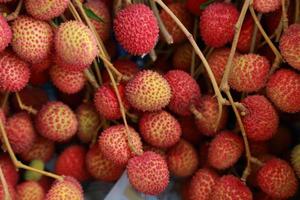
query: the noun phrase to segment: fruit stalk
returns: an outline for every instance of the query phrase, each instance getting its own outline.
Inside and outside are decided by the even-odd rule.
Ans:
[[[258,27],[256,25],[255,23],[254,28],[251,40],[251,44],[249,53],[253,53],[254,52],[256,48],[254,47],[256,47],[257,39]],[[262,16],[262,15],[260,12],[258,16],[259,20],[261,20]]]
[[[24,104],[23,103],[20,96],[18,92],[15,93],[17,100],[18,104],[22,111],[23,110],[24,110],[31,114],[36,115],[37,113],[37,109],[36,111],[33,107],[29,106],[28,106]]]
[[[295,14],[294,18],[295,20],[294,19],[295,23],[298,23],[299,22],[300,14],[300,1],[294,1],[296,2],[295,9]]]
[[[4,108],[7,103],[8,98],[10,93],[8,92],[6,92],[3,99],[1,106],[2,110]]]
[[[191,71],[190,69],[191,73],[191,76],[195,77],[194,76],[195,72],[195,68],[196,54],[194,49],[192,52]],[[194,20],[194,22],[193,37],[196,38],[198,25],[198,21],[196,17]]]
[[[9,192],[7,183],[3,173],[3,171],[0,165],[0,180],[3,188],[4,194],[4,200],[10,200],[11,198]]]
[[[15,10],[15,11],[8,15],[6,18],[7,21],[11,21],[17,18],[22,8],[23,4],[23,0],[19,0],[19,1]]]
[[[288,22],[287,9],[289,4],[288,0],[286,3],[286,0],[281,0],[282,8],[282,17],[283,27],[283,31],[285,31],[288,27]]]

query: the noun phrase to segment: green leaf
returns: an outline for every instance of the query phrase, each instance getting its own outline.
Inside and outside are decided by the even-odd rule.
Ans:
[[[203,3],[200,5],[200,9],[203,10],[208,6],[216,0],[207,0],[207,1]]]
[[[84,5],[83,4],[83,8],[85,12],[90,19],[96,20],[96,21],[105,23],[105,22],[102,18],[95,14],[92,10],[88,8]]]

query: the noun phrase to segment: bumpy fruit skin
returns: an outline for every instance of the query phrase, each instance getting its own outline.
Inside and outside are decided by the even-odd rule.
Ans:
[[[201,7],[200,9],[201,5],[202,4],[206,2],[206,0],[187,0],[186,3],[186,5],[187,9],[195,15],[196,15],[200,16],[202,12]]]
[[[127,172],[129,180],[131,184],[134,188],[140,192],[151,195],[157,195],[165,190],[169,182],[169,173],[166,161],[158,154],[150,151],[147,151],[141,155],[131,158],[128,163],[127,168]]]
[[[7,184],[8,188],[8,189],[10,200],[20,200],[17,198],[17,194],[15,189],[11,184]],[[5,199],[5,195],[3,186],[4,185],[0,184],[0,199]]]
[[[188,72],[190,71],[191,63],[192,65],[192,56],[193,48],[191,44],[189,43],[185,43],[183,44],[177,48],[173,56],[172,63],[173,63],[173,67],[176,69],[182,70]]]
[[[56,32],[54,41],[55,43],[55,48],[59,65],[71,71],[78,69],[83,69],[92,63],[98,52],[96,41],[95,37],[93,35],[91,30],[87,26],[80,22],[74,21],[69,21],[60,25]]]
[[[253,95],[245,98],[241,103],[246,107],[247,111],[246,115],[242,117],[242,122],[243,122],[248,139],[254,141],[266,141],[272,138],[275,134],[278,128],[279,120],[276,110],[274,108],[267,98],[261,95]]]
[[[69,71],[63,68],[64,67],[60,67],[57,65],[53,65],[50,69],[49,73],[52,81],[55,86],[61,91],[68,94],[73,94],[78,92],[84,87],[86,80],[86,79],[83,72],[78,71],[78,72],[73,71]]]
[[[21,90],[25,87],[29,80],[30,74],[30,72],[29,65],[10,52],[3,52],[1,53],[0,54],[0,89],[3,91],[12,92],[16,92]]]
[[[78,130],[77,134],[81,142],[85,143],[89,143],[93,138],[93,136],[97,134],[97,127],[99,126],[100,122],[100,117],[98,113],[95,109],[95,107],[91,104],[83,104],[79,106],[76,111],[76,115],[78,120]]]
[[[195,117],[195,122],[198,129],[201,133],[202,134],[208,136],[212,136],[216,135],[217,131],[222,130],[226,125],[228,117],[228,112],[226,108],[224,106],[223,109],[221,119],[217,128],[215,127],[217,122],[218,116],[218,103],[216,98],[212,96],[207,95],[202,98],[199,106],[197,106],[197,110],[201,113],[203,117],[199,118]]]
[[[160,16],[165,26],[168,31],[172,36],[174,44],[175,43],[180,43],[187,39],[185,35],[174,21],[165,10],[162,9]],[[193,24],[193,20],[192,16],[188,11],[183,3],[172,3],[168,5],[169,8],[177,17],[183,24],[188,30],[192,30]]]
[[[280,8],[281,4],[281,0],[254,0],[253,2],[253,6],[255,10],[262,13],[266,13],[274,11]]]
[[[300,177],[300,145],[298,145],[294,147],[291,153],[291,162],[295,172],[297,175],[299,179]]]
[[[145,113],[142,117],[139,122],[140,131],[142,136],[145,141],[153,146],[161,148],[166,148],[170,147],[174,145],[179,141],[181,134],[181,128],[179,122],[172,115],[165,111],[157,111],[159,112],[149,113]]]
[[[113,182],[119,179],[119,178],[122,174],[125,168],[124,166],[114,164],[113,162],[105,158],[101,151],[100,150],[99,146],[96,144],[91,147],[88,152],[86,156],[86,163],[87,169],[90,175],[94,178],[101,181],[109,182]]]
[[[241,156],[244,150],[244,145],[243,141],[241,137],[229,131],[224,131],[220,133],[211,141],[208,153],[208,160],[210,165],[215,168],[221,170],[226,169],[235,164]]]
[[[236,177],[232,175],[225,175],[216,181],[216,183],[210,196],[210,200],[251,200],[253,199],[252,194],[250,190],[241,180]]]
[[[130,141],[126,141],[128,140],[127,136],[127,132],[125,126],[123,125],[116,125],[108,128],[104,130],[101,134],[99,138],[99,144],[101,151],[107,159],[111,160],[112,161],[117,164],[122,165],[126,164],[130,158],[130,157],[135,156],[136,152],[138,154],[143,152],[141,139],[139,135],[133,128],[129,127],[129,131]],[[128,142],[130,142],[131,146],[134,148],[135,152],[133,152],[130,148],[128,144]]]
[[[21,16],[16,19],[13,23],[12,28],[13,34],[12,45],[13,49],[20,57],[26,61],[33,63],[38,63],[47,58],[50,53],[52,46],[53,38],[53,34],[51,26],[47,23],[42,21],[37,20],[33,18],[25,16]]]
[[[298,182],[296,178],[295,174],[291,166],[286,161],[279,159],[275,158],[266,162],[258,172],[257,177],[258,184],[262,191],[274,198],[278,198],[287,199],[291,197],[296,193],[298,186]]]
[[[133,55],[141,55],[149,53],[154,47],[158,39],[159,34],[159,30],[158,26],[157,21],[152,11],[146,5],[142,4],[133,4],[128,6],[124,9],[118,12],[114,20],[114,30],[117,41],[119,42],[126,51]]]
[[[187,116],[191,115],[190,108],[190,106],[196,103],[200,100],[200,96],[201,94],[199,86],[195,80],[187,73],[183,71],[179,70],[171,70],[163,77],[165,77],[169,84],[171,88],[172,94],[171,100],[168,106],[170,110],[178,114],[183,116]]]
[[[291,70],[287,69],[281,69],[277,71],[269,78],[266,89],[267,95],[270,99],[276,106],[278,108],[282,111],[290,113],[300,112],[300,75],[297,73]]]
[[[107,119],[111,120],[115,120],[121,118],[121,113],[119,104],[116,93],[115,92],[112,86],[108,84],[105,84],[98,88],[98,89],[95,94],[94,99],[94,104],[100,115]],[[119,83],[117,86],[122,102],[124,106],[127,110],[131,107],[125,97],[125,88],[124,84]]]
[[[17,191],[18,196],[18,200],[44,200],[45,194],[45,193],[41,185],[38,183],[34,181],[27,181],[18,185],[16,189]]]
[[[1,37],[0,44],[0,52],[4,50],[8,45],[11,42],[12,38],[12,32],[10,27],[7,22],[5,18],[0,14],[0,39]]]
[[[200,20],[199,26],[200,30],[200,34],[205,43],[209,46],[216,48],[221,47],[228,43],[232,41],[234,34],[234,27],[237,21],[239,16],[239,12],[233,4],[225,3],[213,3],[208,6],[202,13]]]
[[[167,161],[170,172],[176,176],[180,177],[184,177],[191,176],[197,169],[199,162],[198,156],[196,151],[194,147],[189,143],[184,140],[181,139],[180,141],[167,152]]]
[[[215,184],[218,178],[218,176],[216,172],[210,169],[204,168],[205,169],[201,169],[196,172],[191,181],[188,193],[189,195],[189,199],[192,200],[209,200],[210,195]]]
[[[270,69],[270,65],[269,61],[265,57],[255,54],[246,54],[236,58],[234,61],[233,67],[230,73],[229,78],[229,85],[234,89],[240,92],[253,92],[257,91],[265,86],[267,77]]]
[[[37,19],[42,20],[50,20],[61,15],[64,12],[68,5],[70,1],[71,0],[54,0],[50,1],[46,0],[26,0],[25,2],[26,10],[30,15]]]
[[[280,42],[280,49],[281,53],[284,58],[290,65],[296,69],[300,70],[300,60],[299,56],[300,52],[300,25],[298,24],[294,24],[288,27],[288,28],[281,37]]]
[[[84,200],[83,191],[81,186],[79,182],[75,179],[71,177],[64,177],[64,179],[55,181],[50,189],[47,194],[45,200],[71,200],[69,199],[76,200]]]
[[[96,15],[100,17],[104,22],[100,22],[96,20],[92,19],[91,20],[97,32],[102,40],[103,41],[109,40],[108,39],[110,34],[111,22],[111,18],[109,10],[106,4],[101,0],[89,0],[86,4],[85,2],[85,6],[93,11]]]
[[[0,156],[0,166],[3,172],[4,178],[5,176],[6,182],[10,185],[15,186],[17,183],[19,179],[19,174],[11,160],[9,156],[4,154]]]
[[[72,145],[68,147],[67,147],[59,156],[56,162],[55,168],[55,172],[60,175],[70,176],[81,182],[88,180],[89,176],[89,175],[86,168],[85,161],[86,154],[86,150],[83,146],[77,145]]]
[[[23,113],[19,113],[15,114],[7,120],[6,127],[7,135],[11,145],[15,153],[23,153],[29,150],[35,141],[36,137],[36,132],[35,132],[33,124],[29,114],[25,112],[21,112]]]
[[[126,97],[130,104],[135,108],[142,111],[156,111],[161,109],[168,105],[170,101],[172,95],[170,86],[166,80],[158,73],[153,71],[147,70],[143,70],[136,74],[134,78],[130,80],[126,86],[125,91]]]
[[[41,160],[45,162],[49,161],[53,155],[54,154],[55,146],[54,142],[43,137],[39,136],[32,145],[30,149],[28,151],[24,152],[19,155],[23,161],[29,162],[33,160],[37,159]]]
[[[41,110],[38,113],[36,119],[36,127],[39,133],[43,136],[51,140],[59,142],[63,142],[70,139],[73,135],[74,136],[77,130],[78,122],[76,118],[76,116],[70,108],[66,105],[61,102],[57,101],[55,102],[50,102],[43,106]]]

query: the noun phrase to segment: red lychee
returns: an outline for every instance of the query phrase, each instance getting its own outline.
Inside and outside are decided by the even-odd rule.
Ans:
[[[4,50],[8,45],[11,42],[12,38],[12,33],[11,29],[6,20],[2,15],[1,13],[0,15],[0,39],[1,37],[0,46],[0,52]]]
[[[19,174],[16,168],[12,162],[10,158],[7,154],[4,154],[0,156],[0,164],[2,171],[7,183],[10,185],[15,186],[17,183],[19,179]]]
[[[274,11],[280,8],[281,4],[281,0],[253,0],[253,6],[255,10],[262,13],[266,13]]]
[[[17,189],[18,200],[44,200],[45,195],[45,191],[44,190],[40,184],[34,181],[27,181],[17,185],[16,191]]]

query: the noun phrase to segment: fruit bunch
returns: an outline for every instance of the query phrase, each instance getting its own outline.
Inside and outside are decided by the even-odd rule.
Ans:
[[[210,200],[299,199],[295,193],[299,192],[300,160],[299,135],[296,128],[300,119],[300,1],[262,0],[245,1],[192,0],[180,1],[142,0],[107,1],[103,0],[0,0],[0,137],[3,149],[0,155],[0,199],[50,200],[67,199],[81,200],[85,198],[82,183],[91,181],[116,182],[124,172],[135,191],[150,195],[158,195],[164,192],[173,180],[179,185],[182,199],[191,200]],[[54,169],[48,166],[49,160],[55,160]]]

